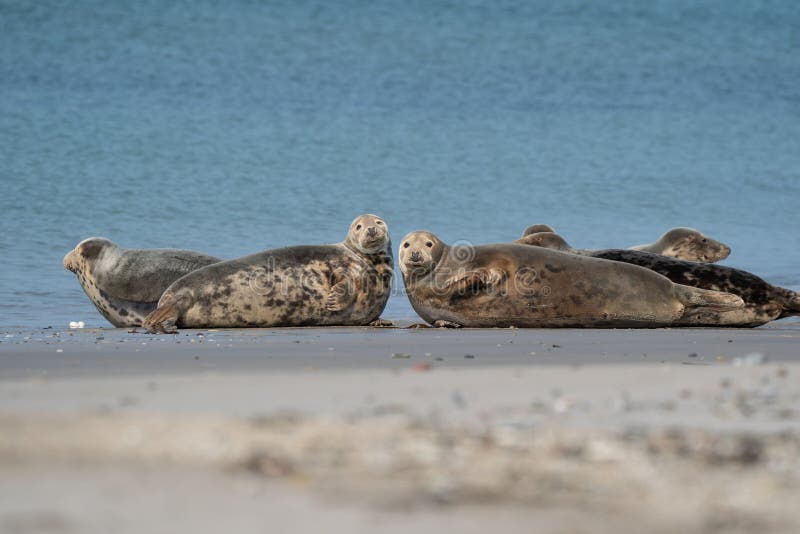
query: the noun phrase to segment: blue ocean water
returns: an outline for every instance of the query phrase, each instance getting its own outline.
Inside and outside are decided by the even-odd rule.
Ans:
[[[395,244],[410,230],[430,229],[448,241],[494,242],[515,239],[529,223],[552,223],[573,245],[588,248],[619,247],[652,241],[671,226],[693,226],[731,245],[734,252],[725,263],[750,270],[773,282],[800,290],[800,3],[793,0],[625,1],[617,2],[502,0],[159,2],[0,0],[0,303],[0,326],[62,326],[79,319],[91,326],[107,325],[83,294],[74,275],[61,268],[61,257],[83,238],[100,234],[128,247],[183,247],[229,258],[287,244],[341,241],[351,219],[363,212],[379,213],[389,224]],[[392,297],[385,316],[397,318],[414,316],[404,296]]]

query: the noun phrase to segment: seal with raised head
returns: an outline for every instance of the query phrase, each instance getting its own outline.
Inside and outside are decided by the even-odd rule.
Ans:
[[[721,242],[708,237],[699,231],[691,228],[680,227],[669,230],[654,243],[630,247],[630,249],[654,253],[664,256],[689,261],[707,263],[713,263],[727,258],[731,252],[730,247]]]
[[[631,247],[630,250],[639,250],[658,254],[683,260],[706,263],[713,263],[727,258],[731,251],[730,247],[706,236],[697,230],[681,227],[671,229],[661,236],[655,243]],[[555,229],[545,224],[534,224],[524,230],[522,237],[517,243],[525,244],[527,236],[538,233],[556,233]],[[574,254],[592,254],[594,250],[584,249],[571,249]]]
[[[115,327],[141,326],[145,317],[154,310],[164,290],[172,283],[184,275],[222,260],[218,258],[189,250],[171,249],[124,249],[106,238],[92,237],[82,241],[63,258],[63,266],[77,275],[82,288],[101,314]]]
[[[734,295],[679,285],[650,270],[636,266],[519,244],[495,244],[470,247],[450,247],[432,233],[419,231],[408,234],[401,243],[399,261],[408,296],[415,311],[425,320],[435,326],[501,327],[653,327],[673,325],[689,314],[705,309],[714,310],[736,309],[743,306],[742,299]]]
[[[702,311],[686,317],[681,324],[713,326],[758,326],[779,318],[800,315],[800,294],[788,289],[775,286],[749,272],[721,265],[685,261],[643,251],[610,249],[595,251],[576,251],[582,255],[641,266],[656,272],[668,278],[675,283],[709,290],[720,291],[737,295],[743,299],[745,306],[741,309],[722,311]],[[544,232],[529,235],[518,241],[529,245],[567,252],[576,252],[562,237],[554,233]]]
[[[295,246],[269,250],[209,266],[186,275],[168,287],[159,301],[158,308],[146,318],[143,326],[150,332],[169,332],[175,328],[370,325],[386,326],[387,322],[379,319],[390,295],[393,263],[390,239],[386,223],[378,216],[366,214],[356,218],[350,226],[345,240],[339,244]]]

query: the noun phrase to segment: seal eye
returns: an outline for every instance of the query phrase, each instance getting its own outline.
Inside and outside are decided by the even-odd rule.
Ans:
[[[428,241],[427,243],[426,241],[426,247],[431,248],[433,246],[432,242]]]
[[[381,221],[376,221],[376,224],[378,225],[382,225],[385,224]]]
[[[361,226],[360,224],[356,226],[356,230],[360,230],[362,228],[362,224]]]
[[[701,242],[704,244],[706,244],[708,242],[707,238],[703,238]]]
[[[407,248],[411,245],[407,242],[403,244],[404,248]]]

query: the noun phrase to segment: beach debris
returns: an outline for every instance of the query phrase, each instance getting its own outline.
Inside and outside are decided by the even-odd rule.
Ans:
[[[424,372],[429,371],[434,367],[430,364],[425,362],[420,362],[413,364],[411,368],[413,371],[420,372]]]
[[[56,352],[59,353],[63,353],[63,349],[57,349]]]
[[[695,352],[691,352],[693,353],[689,353],[688,356],[690,358],[697,358],[698,356],[699,355]]]
[[[767,360],[764,354],[757,352],[752,352],[740,357],[737,357],[732,360],[733,365],[737,367],[746,367],[757,366],[765,364]]]
[[[393,359],[406,359],[411,358],[411,355],[407,353],[393,353],[392,356]]]
[[[69,328],[72,329],[81,329],[85,327],[85,322],[83,321],[71,321],[69,324]]]

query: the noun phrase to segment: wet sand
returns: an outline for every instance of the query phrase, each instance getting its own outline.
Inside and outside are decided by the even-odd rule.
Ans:
[[[5,330],[0,337],[0,532],[176,532],[215,532],[227,527],[243,533],[270,530],[353,532],[438,532],[447,527],[470,533],[491,525],[505,532],[797,532],[800,524],[800,379],[800,321],[781,321],[760,329],[626,330],[573,330],[305,329],[185,331],[176,336],[152,336],[117,330]]]

